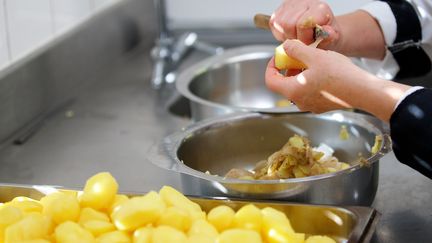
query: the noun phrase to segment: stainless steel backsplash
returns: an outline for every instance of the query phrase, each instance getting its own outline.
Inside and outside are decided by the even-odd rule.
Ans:
[[[156,19],[152,0],[124,0],[106,9],[80,25],[3,70],[0,74],[0,145],[13,140],[20,134],[24,137],[26,132],[30,132],[51,113],[73,99],[81,89],[92,82],[92,78],[99,72],[109,69],[122,56],[138,48],[149,48],[153,45],[156,34]]]

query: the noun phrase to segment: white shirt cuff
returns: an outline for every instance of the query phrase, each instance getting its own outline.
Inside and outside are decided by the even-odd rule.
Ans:
[[[374,1],[368,4],[367,4],[360,9],[365,11],[369,13],[372,17],[376,19],[379,24],[384,35],[385,41],[387,46],[391,46],[394,42],[396,37],[397,31],[397,26],[396,19],[389,5],[382,1]]]
[[[397,31],[397,26],[395,17],[390,7],[387,3],[380,1],[374,1],[364,6],[360,9],[369,13],[379,24],[384,36],[385,42],[387,46],[391,46],[395,40]],[[371,73],[381,78],[389,80],[396,76],[400,69],[398,64],[394,58],[391,52],[387,50],[385,56],[383,60],[376,60],[364,58],[360,58],[363,65],[363,67]]]
[[[397,108],[404,99],[408,96],[416,91],[425,88],[421,86],[415,86],[413,87],[412,87],[405,92],[400,98],[396,104],[393,110],[396,110]]]
[[[400,69],[398,64],[389,50],[386,50],[386,54],[383,60],[377,60],[365,58],[360,58],[363,69],[364,68],[371,73],[382,79],[390,80],[394,78],[396,76]]]

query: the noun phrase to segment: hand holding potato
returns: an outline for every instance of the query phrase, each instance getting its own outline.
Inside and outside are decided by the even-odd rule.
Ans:
[[[285,76],[281,74],[279,69],[275,65],[274,59],[270,60],[266,70],[266,84],[268,88],[283,95],[295,103],[300,110],[319,113],[342,108],[358,108],[373,114],[385,121],[388,121],[398,100],[409,87],[405,85],[377,78],[353,64],[349,58],[335,52],[318,49],[307,46],[300,42],[288,40],[283,45],[286,55],[303,63],[308,69],[296,72],[293,76]],[[381,105],[376,105],[378,100]]]

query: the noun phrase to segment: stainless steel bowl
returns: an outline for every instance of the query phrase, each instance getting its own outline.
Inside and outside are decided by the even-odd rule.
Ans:
[[[298,108],[293,105],[286,107],[276,107],[278,101],[284,100],[283,97],[268,90],[265,85],[264,76],[265,69],[269,60],[274,53],[275,46],[269,45],[254,45],[234,48],[230,49],[219,55],[208,58],[196,64],[181,72],[176,82],[177,90],[190,101],[191,115],[195,121],[228,113],[245,111],[267,113],[278,113],[299,112]]]
[[[223,196],[262,199],[281,199],[307,203],[343,205],[369,205],[373,202],[378,185],[379,159],[389,151],[391,147],[390,139],[383,131],[382,124],[379,120],[367,115],[343,111],[339,111],[318,115],[302,113],[283,115],[277,115],[254,113],[233,114],[198,122],[180,132],[171,135],[163,139],[161,143],[151,149],[149,157],[152,162],[161,167],[182,173],[183,190],[188,195]],[[335,155],[342,161],[355,161],[360,152],[367,159],[368,165],[352,164],[351,168],[338,172],[301,178],[278,180],[248,180],[226,179],[222,176],[232,168],[251,168],[259,161],[266,158],[285,144],[288,138],[295,134],[306,136],[313,142],[318,143],[324,142],[332,147],[335,151]],[[376,135],[383,135],[384,141],[378,153],[369,157]],[[346,125],[350,136],[349,140],[342,140],[338,137],[342,125]]]

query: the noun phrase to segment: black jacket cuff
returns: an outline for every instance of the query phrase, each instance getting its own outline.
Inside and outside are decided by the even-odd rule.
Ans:
[[[432,65],[429,57],[421,46],[422,34],[422,29],[420,21],[415,8],[407,0],[387,0],[386,2],[390,7],[396,19],[397,29],[396,37],[393,45],[388,47],[389,50],[392,54],[399,66],[400,70],[395,78],[401,78],[421,76],[430,72]]]
[[[406,97],[398,106],[392,115],[390,121],[390,129],[394,153],[399,161],[413,168],[428,177],[432,179],[432,89],[420,89]]]

